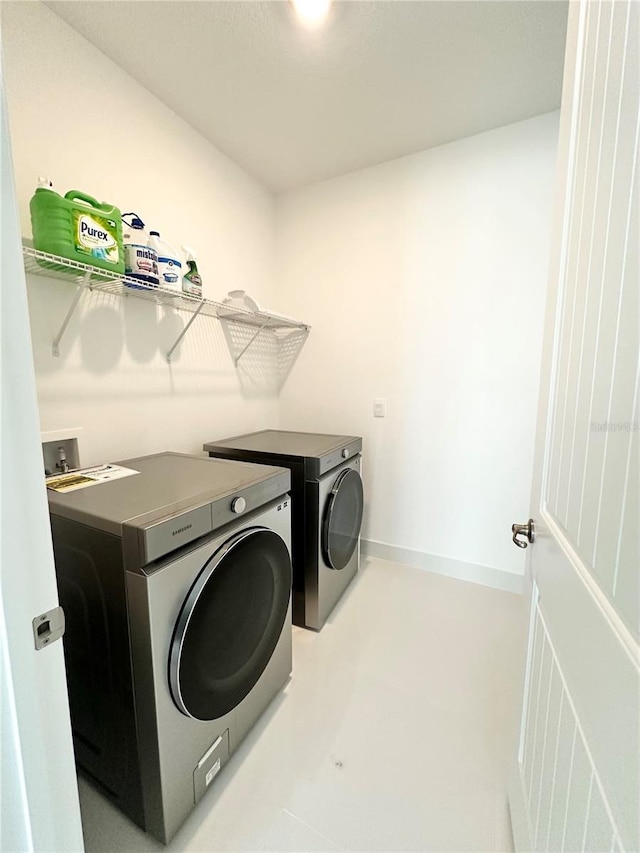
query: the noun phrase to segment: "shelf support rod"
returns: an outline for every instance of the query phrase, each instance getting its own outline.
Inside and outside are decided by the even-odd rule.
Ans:
[[[264,329],[269,321],[268,318],[258,329],[236,358],[234,360],[236,367],[242,357]]]
[[[186,334],[188,330],[204,306],[204,301],[202,301],[186,324],[174,343],[167,353],[166,359],[168,363],[170,363],[172,354]]]
[[[60,353],[59,346],[62,338],[81,298],[89,282],[92,270],[87,270],[84,275],[82,282],[78,284],[77,289],[71,304],[59,330],[59,331],[52,344],[52,356],[59,357]]]

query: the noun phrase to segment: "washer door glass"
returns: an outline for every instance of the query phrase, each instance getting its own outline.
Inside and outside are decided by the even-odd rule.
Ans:
[[[212,556],[199,575],[182,607],[173,636],[169,665],[170,685],[174,702],[184,714],[200,720],[212,720],[223,716],[236,707],[255,685],[270,660],[282,631],[288,609],[291,586],[291,561],[286,544],[276,533],[265,528],[251,528],[236,535]]]
[[[333,569],[341,570],[348,564],[357,546],[363,516],[363,489],[361,477],[355,469],[346,468],[338,475],[327,501],[322,528],[322,549],[325,562]]]

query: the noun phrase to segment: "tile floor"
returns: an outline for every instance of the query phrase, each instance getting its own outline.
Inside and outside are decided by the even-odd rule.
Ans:
[[[514,742],[523,668],[526,620],[523,597],[443,577],[382,560],[366,558],[357,579],[320,634],[294,628],[294,676],[282,694],[277,697],[217,779],[214,786],[168,847],[177,851],[502,851],[513,849],[505,794],[508,768]],[[80,795],[87,851],[155,851],[165,849],[124,817],[81,778]]]

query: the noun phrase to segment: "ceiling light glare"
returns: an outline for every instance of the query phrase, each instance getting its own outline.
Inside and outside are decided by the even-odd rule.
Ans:
[[[296,13],[301,24],[308,29],[317,29],[323,26],[328,17],[331,0],[292,0]]]

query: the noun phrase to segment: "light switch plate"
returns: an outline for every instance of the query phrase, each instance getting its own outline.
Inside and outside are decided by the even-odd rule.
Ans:
[[[379,417],[381,418],[386,416],[386,398],[374,398],[373,405],[373,413],[374,417]]]

